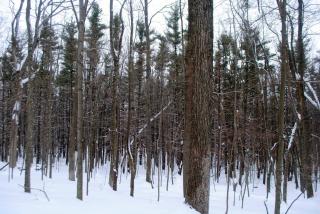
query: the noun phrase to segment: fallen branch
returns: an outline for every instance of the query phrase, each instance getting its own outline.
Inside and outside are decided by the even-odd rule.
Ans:
[[[271,151],[273,151],[276,147],[278,143],[277,141],[272,147],[270,150]]]
[[[5,167],[9,165],[9,163],[5,164],[2,168],[1,166],[0,171],[4,169]]]
[[[132,156],[130,147],[134,142],[134,141],[138,135],[139,136],[142,133],[144,129],[146,129],[148,125],[154,121],[155,119],[161,115],[163,111],[164,111],[171,105],[172,101],[170,101],[165,107],[160,110],[160,112],[159,112],[151,118],[150,119],[147,123],[145,123],[143,127],[139,130],[136,136],[132,137],[131,141],[129,137],[128,142],[128,149],[130,158],[133,159]]]
[[[299,199],[302,194],[303,196],[303,193],[301,193],[298,195],[299,196],[295,198],[290,205],[286,211],[285,214],[287,214],[289,210],[295,202]]]
[[[307,99],[316,109],[320,110],[320,108],[317,102],[314,100],[305,92],[304,94]]]
[[[316,106],[318,109],[319,111],[320,109],[320,104],[318,96],[316,93],[316,92],[310,83],[311,82],[306,82],[307,87],[308,87],[312,94],[315,100],[314,100],[316,104]]]
[[[33,188],[29,188],[32,190],[37,190],[43,193],[48,201],[49,203],[50,201],[50,200],[46,192],[47,191],[41,190],[43,189]],[[18,185],[23,188],[24,188],[24,186],[19,184]]]
[[[311,134],[311,136],[319,140],[320,140],[320,137],[314,134]]]

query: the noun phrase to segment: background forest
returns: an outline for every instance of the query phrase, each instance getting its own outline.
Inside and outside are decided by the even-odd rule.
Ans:
[[[320,40],[319,0],[235,0],[223,1],[197,0],[188,2],[184,0],[168,1],[159,8],[156,1],[140,0],[110,0],[106,2],[82,0],[7,0],[11,13],[10,32],[1,36],[7,38],[0,52],[0,150],[1,170],[10,180],[21,174],[24,179],[24,192],[34,191],[31,173],[41,173],[41,179],[52,178],[54,183],[57,164],[64,164],[68,179],[77,186],[75,196],[81,200],[90,192],[90,183],[98,169],[107,170],[108,184],[116,192],[122,175],[126,175],[130,184],[128,194],[135,196],[135,182],[138,172],[151,187],[157,189],[157,199],[160,200],[160,185],[168,190],[178,177],[183,177],[183,193],[187,203],[202,213],[208,213],[209,183],[225,182],[226,210],[217,211],[228,213],[228,201],[235,203],[235,194],[239,190],[243,208],[244,199],[255,186],[256,179],[264,185],[266,199],[272,193],[276,200],[268,209],[275,207],[275,213],[280,213],[281,200],[287,203],[288,185],[299,190],[306,198],[315,197],[318,188],[320,164],[320,54],[316,49]],[[229,16],[224,21],[216,22],[216,13]],[[228,6],[228,11],[219,10],[221,4]],[[162,22],[153,22],[161,16]],[[256,213],[269,212],[267,208]]]

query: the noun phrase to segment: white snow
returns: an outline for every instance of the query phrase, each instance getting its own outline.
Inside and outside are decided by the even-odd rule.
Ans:
[[[20,109],[20,101],[16,101],[13,109],[13,112],[21,110]]]
[[[316,109],[320,110],[320,105],[317,105],[319,104],[315,101],[305,92],[304,94],[307,99]]]
[[[22,79],[20,83],[20,84],[22,88],[24,84],[26,84],[29,80],[29,78],[25,78],[23,79]]]
[[[163,184],[160,189],[161,193],[159,203],[157,200],[157,172],[154,176],[154,189],[152,189],[150,184],[145,182],[145,172],[142,166],[138,166],[138,170],[135,185],[135,194],[134,198],[129,196],[130,181],[130,175],[120,175],[118,191],[112,191],[108,184],[108,167],[101,167],[93,172],[93,176],[89,184],[89,195],[85,196],[85,179],[84,182],[84,200],[80,201],[76,199],[76,182],[68,181],[68,169],[65,165],[65,160],[62,160],[54,166],[53,173],[53,179],[45,178],[42,182],[41,177],[41,171],[35,169],[35,164],[33,164],[31,183],[32,188],[43,190],[48,194],[49,202],[44,193],[38,190],[34,190],[30,193],[25,193],[22,187],[24,179],[24,171],[21,176],[19,171],[15,168],[14,175],[14,179],[8,182],[8,167],[4,168],[0,173],[0,214],[59,214],[70,213],[85,214],[103,214],[107,213],[116,214],[167,214],[171,213],[176,214],[193,214],[197,213],[184,203],[183,195],[182,191],[183,187],[182,177],[174,172],[174,185],[169,185],[169,191],[165,191],[166,185],[166,173],[163,171]],[[262,184],[262,180],[255,179],[254,186],[249,177],[249,183],[250,197],[246,194],[244,200],[244,206],[241,210],[240,184],[237,185],[235,197],[235,207],[233,204],[233,182],[230,182],[229,199],[229,214],[253,214],[266,213],[265,202],[268,207],[269,213],[273,213],[274,205],[274,186],[272,186],[268,201],[266,198],[266,187]],[[226,195],[227,187],[223,172],[219,183],[213,183],[213,177],[211,178],[210,199],[210,214],[218,214],[225,213],[226,203]],[[315,214],[319,213],[319,207],[320,198],[318,193],[315,193],[314,199],[307,199],[302,196],[294,203],[289,212],[291,214],[298,214],[302,213]],[[288,204],[282,203],[282,213],[284,213],[293,201],[301,192],[295,189],[293,182],[288,182]],[[0,161],[0,168],[6,164]],[[17,165],[21,168],[21,160]]]
[[[34,72],[30,77],[29,79],[29,77],[22,79],[20,83],[21,87],[25,86],[23,85],[27,83],[28,83],[31,78],[31,80],[34,79],[35,75]]]
[[[318,96],[316,93],[316,92],[309,81],[306,81],[306,84],[309,89],[312,93],[315,99],[317,104],[318,104],[318,108],[320,108],[320,104]]]
[[[301,115],[298,111],[297,114],[299,121],[301,121]]]
[[[48,196],[50,201],[48,201],[43,192],[36,190],[31,190],[31,194],[24,193],[24,189],[19,185],[24,185],[24,171],[21,176],[19,171],[15,168],[14,179],[8,182],[8,167],[0,172],[0,214],[62,214],[66,213],[89,214],[103,214],[107,213],[114,214],[151,214],[165,214],[169,213],[182,214],[193,214],[198,213],[186,206],[182,194],[182,181],[179,176],[175,180],[175,186],[169,186],[169,191],[165,191],[165,176],[163,179],[163,186],[161,189],[160,202],[157,201],[157,188],[152,189],[149,183],[145,182],[145,172],[138,172],[135,184],[135,198],[129,197],[130,189],[130,175],[120,175],[122,176],[118,186],[118,191],[113,191],[108,184],[108,177],[106,173],[110,170],[106,167],[96,170],[89,184],[89,195],[86,196],[85,179],[84,182],[84,197],[83,201],[76,199],[76,182],[68,181],[68,169],[65,165],[62,159],[59,164],[55,166],[52,179],[44,177],[44,181],[41,181],[41,171],[32,170],[31,183],[32,188],[44,189]],[[0,162],[0,168],[6,163]]]
[[[14,120],[18,126],[19,120],[18,112],[20,111],[20,101],[16,101],[13,108],[12,116],[12,120]]]
[[[297,127],[297,122],[295,122],[294,126],[291,131],[291,134],[289,140],[288,147],[287,151],[289,151],[292,146],[292,145],[296,131]],[[301,121],[301,117],[300,115],[300,119]]]
[[[304,94],[307,99],[314,107],[320,111],[320,103],[319,98],[316,92],[309,81],[309,78],[303,78],[304,81],[307,87],[310,91],[312,94],[314,98],[313,100],[311,97],[311,95],[310,97],[306,91],[305,90]],[[296,74],[296,78],[300,80],[301,80],[301,76],[297,73]]]

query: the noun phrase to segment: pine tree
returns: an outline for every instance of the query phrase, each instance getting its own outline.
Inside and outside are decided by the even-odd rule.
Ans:
[[[37,100],[36,105],[38,105],[37,119],[38,123],[38,136],[39,150],[37,156],[39,161],[41,157],[42,171],[42,176],[48,172],[48,156],[50,161],[50,169],[52,166],[52,158],[54,151],[52,151],[52,134],[51,130],[52,112],[52,107],[53,89],[52,85],[53,77],[54,52],[57,48],[57,37],[54,32],[54,30],[51,26],[50,20],[46,16],[43,23],[43,27],[40,33],[40,40],[39,45],[42,50],[42,54],[40,63],[39,67],[39,71],[36,75],[35,79],[36,85]]]
[[[170,49],[169,56],[170,54],[170,63],[169,70],[170,74],[169,81],[169,87],[171,91],[171,97],[173,104],[171,109],[172,113],[172,117],[170,119],[171,144],[169,146],[168,162],[171,169],[171,175],[174,170],[174,158],[176,150],[181,151],[182,129],[182,125],[184,120],[183,116],[184,108],[183,101],[184,103],[184,77],[182,71],[182,57],[180,52],[181,40],[181,33],[179,27],[180,15],[178,2],[172,7],[167,20],[167,29],[166,36]],[[177,158],[178,166],[182,162],[181,158]]]
[[[77,27],[74,22],[71,22],[66,24],[62,38],[64,42],[63,59],[62,66],[63,64],[63,69],[57,77],[56,81],[57,85],[60,89],[59,94],[60,92],[59,98],[63,100],[61,102],[65,107],[65,112],[62,116],[67,118],[60,129],[64,136],[61,138],[66,140],[65,144],[68,145],[68,152],[69,174],[69,180],[75,181],[75,159],[76,137],[76,125],[75,116],[77,113],[76,111],[77,99],[75,91],[76,67],[77,38],[76,40]]]
[[[137,40],[138,40],[134,45],[134,49],[137,55],[137,58],[135,62],[134,69],[134,80],[136,83],[136,89],[134,90],[136,93],[135,97],[136,95],[137,105],[136,103],[137,118],[135,123],[136,125],[135,131],[137,132],[143,123],[143,109],[144,105],[143,94],[143,81],[145,66],[145,43],[146,45],[145,37],[144,24],[142,20],[137,20],[136,26]],[[139,165],[143,165],[142,164],[143,149],[139,149]]]
[[[72,21],[68,23],[67,23],[64,29],[62,36],[63,42],[64,40],[63,59],[63,63],[62,61],[63,68],[59,75],[57,76],[56,81],[57,85],[60,87],[67,87],[71,88],[74,87],[75,82],[74,77],[76,69],[76,64],[75,66],[76,59],[77,41],[76,36],[77,32],[77,28],[75,24],[76,23]]]
[[[17,154],[17,145],[20,138],[17,127],[21,121],[19,121],[20,115],[19,111],[15,112],[16,120],[13,124],[11,120],[13,114],[12,110],[15,104],[15,95],[17,94],[17,90],[16,85],[18,81],[18,76],[15,69],[16,63],[20,64],[24,56],[22,52],[21,42],[15,39],[9,46],[4,53],[0,60],[1,64],[1,70],[2,92],[2,106],[1,117],[2,121],[1,140],[2,149],[1,160],[5,159],[4,155],[5,156],[9,156],[9,166],[12,170],[16,166]]]
[[[156,97],[160,98],[160,104],[158,105],[160,108],[164,105],[165,95],[168,94],[167,89],[167,85],[165,84],[166,76],[165,72],[168,68],[168,66],[170,59],[170,54],[169,45],[167,39],[163,36],[159,36],[158,39],[160,44],[159,45],[159,49],[157,54],[155,58],[155,67],[157,74],[157,82],[158,88]],[[159,126],[158,149],[157,156],[158,154],[158,161],[161,156],[161,164],[159,160],[158,166],[160,168],[165,171],[166,165],[166,152],[165,128],[166,128],[164,124],[165,124],[163,120],[161,120]],[[162,109],[157,109],[158,113]],[[181,160],[181,154],[180,152],[180,156],[179,160]],[[161,117],[163,117],[162,114]]]
[[[102,38],[104,35],[103,29],[104,31],[107,27],[102,23],[101,19],[102,11],[98,4],[94,2],[91,6],[91,13],[88,18],[90,26],[86,35],[86,41],[88,45],[87,51],[88,65],[87,74],[85,78],[85,103],[84,110],[86,115],[88,115],[88,119],[84,121],[84,124],[88,138],[85,138],[85,142],[89,155],[88,154],[89,159],[86,161],[88,169],[87,172],[87,195],[88,193],[88,184],[94,165],[94,160],[96,148],[97,133],[98,129],[97,124],[98,115],[97,94],[97,86],[96,86],[98,66],[100,61],[100,54],[102,47]]]

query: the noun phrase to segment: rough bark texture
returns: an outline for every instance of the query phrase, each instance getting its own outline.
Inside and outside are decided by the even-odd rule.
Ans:
[[[117,137],[118,135],[116,131],[117,125],[117,87],[118,75],[119,67],[117,58],[115,53],[114,46],[113,20],[114,19],[113,14],[113,0],[111,0],[110,3],[110,45],[113,62],[113,71],[112,96],[112,123],[111,144],[111,160],[110,167],[109,180],[109,184],[113,189],[115,192],[117,189],[117,184],[118,166],[117,162],[118,144],[118,139]]]
[[[77,153],[78,151],[77,160],[77,198],[81,200],[83,199],[83,142],[83,117],[82,119],[83,111],[83,75],[84,69],[83,62],[84,42],[85,26],[85,22],[87,10],[88,0],[84,2],[81,0],[79,2],[79,12],[80,16],[79,17],[78,29],[79,31],[78,36],[78,40],[77,63],[77,85],[76,83],[77,91],[77,137],[76,135],[77,141]]]
[[[285,92],[286,74],[288,73],[288,65],[287,46],[287,42],[286,19],[286,0],[281,1],[277,0],[279,12],[280,13],[282,29],[281,30],[281,64],[280,91],[279,103],[278,116],[278,143],[277,148],[276,167],[275,184],[276,188],[275,193],[275,214],[280,214],[281,201],[281,190],[282,182],[283,168],[284,146],[283,138],[284,118],[284,114]]]
[[[184,167],[184,173],[185,195],[186,202],[196,210],[203,214],[209,213],[209,193],[210,185],[209,181],[210,175],[209,173],[210,165],[209,122],[209,106],[210,78],[210,73],[213,69],[213,48],[212,44],[213,34],[213,5],[212,0],[188,0],[189,16],[189,22],[188,41],[186,53],[186,120],[184,158],[187,163]]]
[[[70,92],[71,93],[72,93],[71,115],[70,126],[69,141],[68,152],[68,156],[69,168],[68,166],[69,174],[69,180],[74,181],[75,181],[75,155],[76,139],[77,119],[77,96],[76,91],[71,89]]]
[[[31,191],[31,168],[33,156],[32,146],[33,142],[32,133],[33,135],[33,125],[32,96],[32,85],[30,80],[27,87],[27,99],[26,103],[27,123],[26,141],[25,148],[25,170],[24,191],[30,193]],[[30,20],[31,2],[30,0],[27,1],[26,12],[26,18],[28,37],[28,55],[26,59],[26,73],[30,75],[31,73],[31,65],[33,53],[32,43],[33,43],[32,39],[31,24]]]
[[[151,128],[150,124],[151,114],[152,91],[151,78],[151,59],[150,38],[149,22],[148,7],[148,0],[145,0],[144,9],[145,26],[146,48],[146,79],[147,95],[147,99],[146,103],[147,103],[146,115],[148,123],[146,130],[146,153],[147,157],[146,176],[146,181],[151,183],[152,182],[151,177],[151,169],[152,159],[151,155],[152,145]]]
[[[119,129],[120,125],[119,116],[120,109],[119,102],[119,78],[120,64],[120,60],[122,45],[122,40],[124,31],[124,27],[122,17],[122,11],[126,0],[123,1],[121,7],[119,15],[120,22],[119,26],[116,26],[116,22],[114,21],[113,4],[113,0],[111,0],[110,3],[110,46],[113,63],[113,72],[112,95],[112,123],[111,127],[112,131],[111,136],[111,158],[109,180],[109,184],[115,192],[117,189],[118,172],[119,162]],[[118,32],[117,31],[116,27],[119,27]]]
[[[130,196],[134,197],[134,181],[136,172],[135,157],[135,145],[131,146],[131,129],[132,113],[133,87],[133,83],[132,79],[134,69],[133,50],[133,45],[134,21],[134,17],[132,4],[132,0],[129,1],[130,13],[130,39],[129,43],[128,72],[128,109],[127,130],[127,134],[126,141],[128,145],[129,162],[130,168]],[[131,147],[133,147],[133,152],[131,148]]]
[[[313,197],[312,174],[312,160],[311,162],[312,157],[311,155],[312,141],[309,136],[310,136],[310,123],[309,118],[308,111],[304,94],[305,91],[304,86],[304,75],[306,67],[305,49],[304,45],[303,36],[303,22],[304,4],[303,0],[298,0],[299,5],[298,10],[299,15],[298,18],[298,28],[297,51],[297,59],[298,67],[297,65],[298,73],[300,78],[297,82],[297,89],[298,111],[301,115],[300,128],[300,134],[301,158],[301,190],[304,192],[306,189],[308,198]]]

